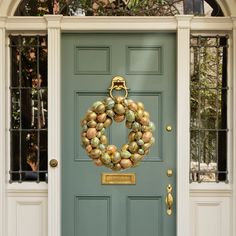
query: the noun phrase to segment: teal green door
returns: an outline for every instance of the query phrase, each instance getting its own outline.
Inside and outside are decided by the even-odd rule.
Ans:
[[[62,34],[62,41],[62,184],[62,236],[176,236],[176,196],[176,101],[176,35],[171,33],[151,34],[119,34],[115,33],[109,34]],[[131,173],[136,176],[136,183],[132,185],[102,185],[101,180],[102,174],[113,172],[107,168],[94,166],[94,164],[80,145],[80,121],[94,102],[107,97],[112,78],[118,74],[126,79],[129,89],[129,98],[144,103],[145,110],[149,111],[152,121],[156,124],[155,137],[156,141],[149,154],[138,167],[129,169],[121,172],[122,174]],[[113,122],[107,133],[110,144],[114,144],[118,147],[127,142],[127,129],[124,122],[120,123]],[[172,185],[174,202],[171,215],[167,214],[166,198],[168,185]],[[174,171],[172,176],[167,175],[168,168]],[[172,131],[165,129],[168,125],[172,127]]]

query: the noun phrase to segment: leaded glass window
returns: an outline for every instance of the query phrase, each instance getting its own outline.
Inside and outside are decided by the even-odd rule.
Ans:
[[[43,181],[47,181],[47,37],[44,35],[31,36],[15,35],[10,35],[11,67],[10,94],[11,109],[10,116],[10,138],[11,142],[10,151],[10,182],[16,181],[20,182],[25,181],[34,181],[38,182]]]
[[[191,115],[190,119],[191,123],[190,131],[191,135],[191,161],[190,180],[200,182],[211,182],[228,181],[227,152],[227,136],[228,132],[227,117],[227,98],[228,94],[227,71],[227,62],[228,36],[203,36],[199,35],[197,36],[191,36],[191,80],[190,85],[191,103]]]
[[[215,0],[146,0],[22,0],[15,12],[15,16],[41,16],[45,14],[55,14],[53,15],[61,14],[65,16],[173,16],[179,14],[187,14],[215,16],[223,16],[223,13],[220,8],[218,4]]]

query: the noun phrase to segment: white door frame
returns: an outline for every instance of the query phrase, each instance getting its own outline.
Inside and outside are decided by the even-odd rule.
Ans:
[[[114,17],[102,17],[76,18],[45,16],[48,23],[48,64],[54,64],[53,68],[49,66],[48,77],[50,81],[48,84],[48,94],[55,94],[48,98],[49,122],[49,150],[48,148],[49,158],[57,158],[60,164],[61,151],[60,138],[60,116],[61,112],[60,97],[60,74],[61,70],[60,63],[60,46],[61,30],[65,32],[69,31],[104,32],[115,32],[119,31],[131,32],[140,31],[145,32],[150,31],[155,32],[164,31],[177,31],[177,50],[178,54],[177,59],[177,95],[179,99],[177,99],[177,173],[177,219],[177,236],[189,236],[189,209],[185,207],[189,200],[189,161],[184,161],[189,159],[189,144],[189,131],[189,116],[186,116],[186,107],[189,107],[189,62],[189,46],[190,24],[192,16],[186,16],[166,17],[162,18],[158,17],[137,17],[133,18],[127,17],[120,18]],[[60,182],[60,173],[57,169],[49,168],[49,185],[48,194],[49,216],[49,224],[48,235],[60,236],[60,230],[59,226],[61,221],[60,216],[60,194],[61,189]]]
[[[61,201],[60,195],[61,191],[61,178],[60,174],[61,152],[61,122],[60,118],[61,110],[61,32],[164,32],[177,32],[177,135],[177,212],[177,236],[190,236],[189,227],[190,223],[189,210],[189,112],[189,103],[190,99],[189,90],[189,46],[190,30],[205,31],[207,32],[212,31],[233,32],[234,41],[232,57],[235,65],[236,57],[236,19],[228,17],[213,18],[199,17],[195,17],[186,15],[171,17],[68,17],[47,15],[43,17],[0,17],[0,42],[4,42],[0,46],[0,66],[0,134],[6,134],[8,125],[6,123],[6,103],[5,101],[7,88],[6,57],[7,53],[6,36],[8,32],[16,31],[20,32],[24,31],[31,32],[48,32],[48,131],[48,155],[49,159],[56,158],[59,162],[58,168],[49,168],[48,197],[48,236],[61,236],[61,219],[60,215]],[[5,135],[0,135],[0,210],[0,235],[6,235],[4,219],[6,218],[7,211],[5,207],[6,203],[6,179],[5,158],[7,155],[6,148]],[[232,73],[236,79],[236,70],[233,66]],[[236,122],[234,121],[233,127],[236,128]],[[234,170],[236,169],[236,165],[234,161]],[[236,105],[234,105],[234,111],[236,111]],[[236,186],[234,181],[234,190]],[[235,83],[233,88],[236,89]],[[235,147],[234,154],[236,153]]]

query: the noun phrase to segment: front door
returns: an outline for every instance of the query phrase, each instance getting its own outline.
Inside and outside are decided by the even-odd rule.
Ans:
[[[84,34],[62,34],[62,172],[62,236],[176,236],[176,210],[175,203],[176,183],[175,179],[176,171],[176,35],[171,33],[164,33],[158,34],[152,33],[140,33]],[[102,176],[113,172],[108,168],[95,166],[82,147],[80,135],[81,131],[80,121],[95,101],[102,100],[109,96],[108,89],[110,87],[112,78],[118,75],[124,77],[129,89],[127,97],[135,101],[143,103],[156,127],[154,134],[156,141],[148,155],[144,159],[139,166],[122,171],[119,176],[113,179],[114,184],[102,184]],[[125,122],[118,123],[113,122],[106,135],[109,139],[109,143],[120,147],[127,142],[128,134]],[[124,174],[128,174],[132,180],[135,176],[135,181],[130,184],[119,184]],[[175,201],[172,207],[170,194]],[[169,205],[165,202],[168,194]]]

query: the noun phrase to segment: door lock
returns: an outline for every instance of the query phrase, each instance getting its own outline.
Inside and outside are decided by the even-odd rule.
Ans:
[[[51,159],[49,163],[49,165],[53,168],[57,167],[58,165],[58,161],[55,159]]]
[[[168,216],[172,215],[172,211],[173,213],[172,209],[174,201],[174,199],[172,193],[173,188],[171,184],[169,184],[166,189],[167,189],[167,193],[166,198],[165,200],[167,209],[166,208],[167,215],[170,215]]]
[[[173,174],[173,170],[172,169],[168,169],[166,173],[168,177],[171,177]]]

